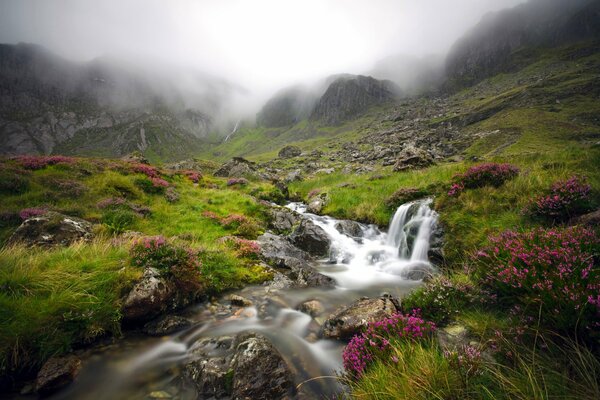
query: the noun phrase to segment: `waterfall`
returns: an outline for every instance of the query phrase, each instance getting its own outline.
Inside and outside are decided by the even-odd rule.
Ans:
[[[387,242],[388,245],[399,249],[399,255],[405,258],[408,254],[408,247],[406,237],[404,230],[408,213],[413,204],[411,202],[400,206],[397,210],[390,225]]]
[[[437,213],[430,209],[431,199],[421,201],[408,203],[399,206],[391,222],[387,240],[387,244],[398,249],[399,258],[408,259],[412,261],[420,261],[427,262],[431,233],[437,223]],[[414,236],[414,241],[410,247],[408,241],[410,235]]]

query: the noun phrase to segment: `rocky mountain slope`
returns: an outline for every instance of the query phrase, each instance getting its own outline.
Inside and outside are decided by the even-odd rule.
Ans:
[[[309,116],[316,102],[317,98],[309,89],[298,86],[284,89],[274,95],[262,108],[257,117],[257,124],[267,127],[280,127],[293,125]]]
[[[194,74],[187,76],[191,83],[185,89],[165,73],[135,70],[110,59],[97,59],[87,63],[75,63],[62,59],[35,45],[0,45],[0,154],[49,154],[53,153],[86,155],[121,156],[135,150],[146,152],[152,159],[175,159],[191,155],[201,149],[201,139],[209,133],[215,116],[223,105],[224,101],[235,89],[225,82]]]

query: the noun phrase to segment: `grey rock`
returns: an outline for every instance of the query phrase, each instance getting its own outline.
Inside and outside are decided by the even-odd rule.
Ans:
[[[49,395],[67,386],[75,380],[81,369],[81,360],[75,356],[71,355],[72,356],[60,357],[52,357],[44,364],[38,373],[36,378],[35,385],[36,391],[43,395]]]
[[[342,220],[335,224],[335,229],[339,232],[345,235],[352,237],[362,237],[364,232],[363,233],[363,228],[361,224],[357,222],[349,220]]]
[[[297,169],[297,170],[292,171],[285,176],[284,181],[286,183],[291,183],[297,181],[302,181],[303,179],[301,170]]]
[[[302,303],[298,306],[298,310],[307,314],[311,316],[311,317],[315,317],[321,314],[324,310],[323,304],[319,301],[317,300],[309,300]]]
[[[168,315],[146,323],[143,328],[143,332],[151,336],[163,336],[171,334],[182,330],[187,328],[191,326],[191,321],[185,318],[178,316]]]
[[[234,358],[232,362],[233,376],[233,398],[240,399],[267,400],[281,399],[291,397],[294,393],[293,375],[280,354],[266,337],[257,334],[243,335],[238,339]]]
[[[30,218],[24,221],[17,229],[9,239],[9,244],[22,243],[31,246],[41,246],[45,247],[60,246],[66,246],[80,240],[87,241],[93,239],[92,224],[82,219],[68,216],[54,212],[48,212],[43,215]]]
[[[270,217],[269,227],[273,229],[277,233],[290,233],[294,226],[298,224],[302,217],[297,213],[284,207],[274,207],[269,210]]]
[[[320,214],[325,206],[329,202],[329,198],[327,193],[321,193],[316,195],[309,199],[307,207],[307,212],[315,214]]]
[[[434,161],[430,154],[426,151],[420,148],[412,146],[406,146],[398,156],[397,160],[393,167],[393,171],[401,171],[409,169],[413,169],[424,168],[433,165]]]
[[[167,310],[174,295],[174,290],[171,284],[155,269],[147,267],[140,281],[136,283],[124,301],[121,310],[124,322],[128,323],[149,321],[157,316]]]
[[[299,248],[311,254],[318,256],[327,256],[331,245],[329,237],[323,229],[309,220],[302,220],[290,236],[290,241]]]
[[[382,298],[362,299],[357,301],[348,306],[342,307],[329,316],[323,325],[320,332],[321,337],[335,339],[347,340],[365,328],[369,323],[381,320],[390,316],[398,311],[397,305],[390,297],[380,297]]]
[[[277,268],[290,269],[293,262],[304,261],[310,260],[310,255],[306,252],[296,247],[289,241],[281,236],[266,233],[257,238],[257,240],[260,245],[262,258],[270,265]]]
[[[258,168],[255,163],[252,162],[240,157],[234,157],[234,158],[221,166],[218,170],[214,172],[214,176],[220,177],[253,178],[263,178],[263,177],[258,170]]]
[[[202,354],[200,358],[186,364],[184,368],[184,373],[194,384],[198,392],[199,398],[214,398],[218,399],[231,398],[232,381],[232,371],[230,368],[230,359],[223,357],[208,358]]]
[[[253,303],[249,300],[241,296],[237,295],[230,295],[229,298],[231,305],[241,307],[248,307],[252,306]]]
[[[290,145],[283,147],[278,153],[278,157],[280,158],[287,159],[297,157],[301,155],[302,154],[302,150],[297,146],[291,145]]]

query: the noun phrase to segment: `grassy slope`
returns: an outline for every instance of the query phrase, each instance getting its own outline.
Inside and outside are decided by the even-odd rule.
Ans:
[[[107,225],[102,223],[106,211],[97,206],[98,200],[121,195],[133,203],[148,207],[152,213],[146,217],[135,217],[126,229],[149,235],[163,235],[180,244],[201,251],[203,283],[207,294],[216,294],[224,290],[264,280],[270,275],[250,260],[238,258],[233,249],[217,241],[220,237],[236,234],[236,229],[224,227],[216,221],[202,216],[202,212],[211,211],[220,216],[242,214],[254,221],[255,229],[249,236],[257,235],[264,227],[264,209],[250,193],[258,195],[274,190],[269,184],[254,182],[245,187],[227,187],[224,179],[204,177],[199,185],[193,185],[188,179],[178,175],[164,175],[181,196],[177,202],[169,203],[161,194],[145,194],[134,182],[144,175],[128,172],[125,163],[80,158],[74,165],[57,165],[34,171],[25,171],[10,160],[0,161],[0,172],[21,171],[29,187],[22,195],[11,192],[0,193],[3,215],[13,218],[3,218],[0,227],[0,241],[5,242],[20,222],[13,215],[26,207],[43,207],[96,222],[96,239],[91,243],[49,250],[29,249],[21,246],[0,248],[0,376],[14,369],[32,369],[46,358],[106,334],[120,335],[120,300],[142,271],[130,265],[128,254],[131,240],[114,238]],[[83,190],[82,194],[72,195],[59,188],[58,182],[76,182]]]

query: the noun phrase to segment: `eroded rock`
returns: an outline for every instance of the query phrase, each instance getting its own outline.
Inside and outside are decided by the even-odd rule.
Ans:
[[[173,297],[174,291],[169,282],[155,269],[147,267],[142,278],[133,288],[125,299],[121,309],[124,322],[145,322],[150,320],[167,310],[170,301]]]
[[[88,241],[93,238],[92,227],[91,223],[82,219],[68,216],[54,212],[48,212],[43,215],[32,217],[24,221],[13,234],[9,240],[9,244],[22,243],[29,246],[41,246],[45,247],[62,246],[67,246],[73,243],[81,240]]]
[[[191,321],[185,318],[178,316],[168,315],[149,322],[144,325],[143,332],[151,336],[163,336],[171,334],[182,330],[187,328],[191,325]]]
[[[35,383],[36,391],[43,395],[49,395],[67,386],[75,380],[81,368],[81,360],[75,356],[71,355],[72,356],[50,358],[42,367],[37,376]]]
[[[323,229],[309,220],[303,220],[290,236],[290,241],[299,248],[311,254],[318,256],[327,256],[331,245],[329,237]]]

